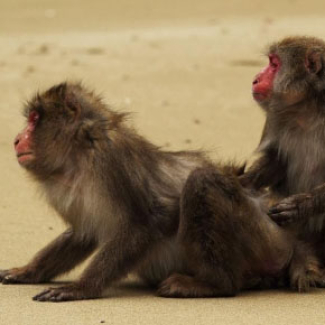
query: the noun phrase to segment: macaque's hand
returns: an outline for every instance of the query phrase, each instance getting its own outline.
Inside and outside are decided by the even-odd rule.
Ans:
[[[43,302],[49,301],[50,302],[58,302],[78,300],[91,299],[97,298],[101,296],[101,293],[91,289],[90,290],[83,286],[76,283],[75,284],[54,288],[50,288],[45,290],[37,295],[33,297],[33,300]]]
[[[42,282],[42,279],[32,272],[26,267],[21,267],[23,268],[15,268],[7,270],[0,270],[0,283],[5,284],[23,284],[34,283],[38,283]]]
[[[302,219],[307,216],[309,211],[312,206],[312,195],[304,193],[305,194],[299,194],[288,197],[284,199],[277,204],[270,208],[269,213],[268,213],[271,219],[281,226],[285,226],[291,223],[296,222]]]

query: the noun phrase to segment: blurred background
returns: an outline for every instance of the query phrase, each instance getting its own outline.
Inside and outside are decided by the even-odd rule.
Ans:
[[[252,78],[267,61],[262,52],[270,42],[288,34],[304,34],[322,36],[324,28],[325,3],[321,1],[285,0],[266,1],[256,0],[245,1],[235,0],[222,1],[210,0],[195,1],[185,0],[160,1],[156,0],[95,0],[89,1],[65,0],[0,0],[0,117],[6,128],[3,137],[3,145],[6,150],[21,121],[20,112],[21,103],[33,93],[63,80],[82,80],[85,84],[103,94],[108,102],[120,108],[134,112],[135,125],[154,142],[171,149],[204,148],[212,151],[212,155],[228,158],[246,159],[258,142],[263,116],[250,96],[250,86]],[[7,154],[13,159],[11,149]]]
[[[64,229],[64,225],[38,196],[36,188],[16,162],[12,140],[25,123],[20,113],[24,102],[34,93],[65,80],[80,80],[101,94],[108,103],[119,109],[133,112],[133,125],[144,135],[156,144],[169,150],[192,149],[205,149],[210,151],[212,158],[225,161],[231,159],[242,161],[250,158],[259,141],[264,120],[263,112],[251,98],[251,83],[254,76],[268,62],[263,53],[268,44],[284,36],[300,34],[318,36],[325,39],[325,2],[321,0],[249,0],[202,0],[198,1],[188,0],[78,0],[0,0],[0,230],[0,269],[24,264],[42,246]],[[0,287],[0,305],[5,302],[6,307],[16,309],[18,305],[28,315],[35,315],[40,312],[39,305],[30,303],[30,297],[41,289],[30,286],[23,287]],[[0,317],[7,317],[5,324],[36,324],[32,316],[26,320],[21,313],[1,312]],[[281,317],[281,311],[268,310],[271,303],[268,299],[263,306],[263,298],[260,307],[266,320],[275,317]],[[188,313],[188,321],[195,318],[195,308],[189,309],[182,302],[177,306]],[[245,317],[250,317],[250,324],[254,323],[255,310],[245,305]],[[305,300],[300,306],[296,299],[292,307],[300,311],[307,306]],[[159,318],[162,324],[172,321],[166,313]],[[120,324],[118,310],[111,315]],[[47,316],[51,318],[52,307],[46,307]],[[309,323],[308,313],[304,313],[301,319]],[[287,320],[277,319],[277,324],[288,324]],[[79,270],[64,279],[77,277]],[[201,308],[209,308],[207,301],[203,302]],[[144,311],[148,323],[151,314]],[[223,313],[225,306],[221,304],[219,312]],[[229,322],[232,316],[228,314]]]

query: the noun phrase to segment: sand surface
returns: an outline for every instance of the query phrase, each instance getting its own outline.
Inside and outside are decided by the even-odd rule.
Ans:
[[[212,158],[225,160],[234,159],[241,161],[250,158],[259,140],[264,119],[263,114],[251,98],[250,89],[252,78],[267,61],[262,52],[268,43],[288,34],[304,34],[325,37],[325,1],[277,0],[272,1],[208,0],[195,1],[177,0],[154,1],[144,0],[69,1],[59,0],[0,0],[0,265],[1,269],[23,265],[40,248],[65,228],[60,220],[41,200],[34,185],[17,164],[13,150],[13,138],[24,123],[21,113],[23,102],[37,90],[42,90],[55,83],[65,80],[83,80],[85,84],[99,91],[109,103],[120,109],[133,112],[134,125],[155,143],[169,149],[193,149],[202,148],[210,150]],[[131,281],[119,287],[106,290],[105,299],[57,304],[32,302],[31,297],[43,289],[46,285],[0,286],[0,324],[119,324],[278,324],[325,324],[325,292],[316,289],[306,295],[282,291],[246,292],[235,298],[175,300],[156,297],[154,292]],[[60,279],[64,281],[76,279],[83,267]]]

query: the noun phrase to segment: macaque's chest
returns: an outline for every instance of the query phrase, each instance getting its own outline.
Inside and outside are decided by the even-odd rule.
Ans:
[[[287,159],[287,188],[289,192],[289,195],[309,192],[316,187],[324,183],[325,183],[325,134],[323,125],[320,125],[313,130],[303,131],[305,130],[298,130],[293,134],[288,134],[282,138],[280,138],[280,152],[282,159]],[[303,228],[302,236],[313,234],[313,237],[318,238],[317,236],[324,227],[325,215],[317,215],[308,219],[308,222]]]
[[[325,137],[319,135],[323,133],[317,130],[312,132],[295,132],[295,134],[287,134],[279,139],[279,149],[280,157],[287,162],[287,188],[290,195],[296,193],[307,192],[319,185],[325,182]]]
[[[63,184],[52,184],[46,188],[46,192],[48,201],[63,219],[66,222],[71,225],[75,232],[81,236],[88,236],[99,240],[107,238],[114,228],[118,220],[118,211],[114,211],[114,209],[110,204],[110,200],[105,199],[91,185],[82,187],[70,187]]]

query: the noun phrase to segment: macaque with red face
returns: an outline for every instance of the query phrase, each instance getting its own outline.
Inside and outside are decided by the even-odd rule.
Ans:
[[[233,295],[245,286],[250,287],[251,282],[246,280],[260,275],[262,279],[258,286],[276,286],[288,276],[290,286],[305,290],[309,284],[323,286],[322,276],[315,278],[315,250],[324,267],[325,259],[325,229],[324,224],[325,208],[325,43],[321,40],[309,37],[290,37],[271,45],[268,52],[269,64],[254,79],[252,87],[253,97],[266,111],[267,119],[259,149],[261,156],[245,174],[238,179],[243,187],[238,185],[236,177],[232,176],[227,177],[216,170],[209,168],[204,168],[194,171],[189,177],[182,195],[181,208],[180,237],[188,251],[190,274],[175,274],[165,281],[160,289],[163,295],[184,297],[218,295],[222,289],[224,294]],[[293,222],[291,229],[281,229],[267,216],[269,204],[280,200],[279,204],[273,207],[269,213],[273,220],[280,225]],[[284,238],[291,235],[291,239],[295,244],[294,249]],[[292,259],[284,252],[288,248],[292,255]]]
[[[252,86],[254,98],[266,112],[266,122],[262,138],[259,147],[260,157],[248,171],[242,179],[243,183],[257,190],[268,187],[272,196],[279,202],[271,208],[269,214],[272,219],[279,224],[294,232],[299,239],[310,243],[316,251],[324,268],[325,260],[325,105],[325,41],[312,37],[290,37],[273,44],[269,50],[269,65],[256,76]]]
[[[185,182],[190,172],[196,168],[211,164],[201,152],[171,152],[161,150],[136,133],[125,121],[125,114],[117,112],[106,106],[99,97],[79,84],[64,83],[55,86],[33,98],[26,107],[27,127],[15,138],[15,149],[19,163],[39,182],[47,200],[68,225],[68,229],[56,239],[37,254],[32,261],[23,267],[0,271],[0,280],[3,284],[18,283],[38,283],[47,282],[57,276],[70,270],[97,250],[94,257],[78,281],[66,286],[48,289],[35,296],[36,301],[61,301],[96,298],[101,296],[104,289],[133,271],[150,284],[158,285],[172,273],[184,269],[182,253],[176,239],[179,220],[179,198]]]

